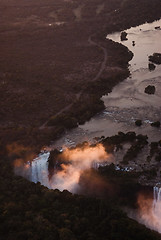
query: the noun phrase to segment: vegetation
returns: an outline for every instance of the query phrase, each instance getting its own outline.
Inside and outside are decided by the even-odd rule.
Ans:
[[[136,140],[127,151],[123,158],[123,159],[122,163],[127,164],[128,164],[128,161],[135,159],[139,153],[144,147],[144,146],[148,144],[148,140],[147,142],[148,137],[147,136],[139,135],[136,138]]]
[[[64,126],[64,128],[68,129],[72,128],[77,127],[78,124],[84,124],[86,120],[88,120],[95,114],[99,112],[104,109],[104,106],[103,101],[100,100],[99,97],[89,96],[87,97],[87,96],[80,99],[80,100],[75,102],[68,112],[60,114],[55,117],[54,116],[50,118],[47,124],[49,126]],[[87,102],[84,101],[86,97],[87,100]]]
[[[110,137],[108,137],[102,140],[102,143],[104,144],[108,143],[107,144],[109,143],[114,144],[119,144],[125,142],[133,142],[136,138],[136,133],[134,132],[129,132],[125,133],[121,132],[118,132],[118,134]]]
[[[106,240],[125,239],[131,240],[138,239],[160,240],[160,235],[152,231],[147,229],[133,220],[129,219],[126,214],[121,211],[116,204],[112,204],[111,199],[104,199],[104,200],[78,195],[74,195],[65,190],[61,192],[57,190],[50,190],[40,185],[29,182],[23,178],[14,176],[9,158],[5,158],[5,164],[0,161],[0,190],[1,194],[0,201],[0,218],[1,222],[0,229],[0,235],[2,240],[19,240],[23,239],[30,240],[52,239],[63,240],[98,240]],[[127,176],[123,177],[118,175],[117,179],[126,179],[126,184],[122,184],[123,188],[120,194],[120,199],[127,194],[128,189],[132,192],[133,188],[129,188],[127,182]],[[100,170],[102,175],[103,174],[111,175],[111,179],[119,173],[115,174],[112,166],[108,169]],[[6,150],[1,148],[1,153]]]
[[[148,66],[150,71],[151,71],[155,70],[156,66],[152,63],[149,63]]]
[[[131,146],[127,151],[123,158],[122,163],[124,164],[128,164],[129,161],[137,157],[137,156],[141,151],[144,147],[144,146],[148,144],[148,140],[147,142],[148,137],[140,134],[138,135],[135,134],[135,132],[126,132],[128,133],[119,132],[118,135],[113,136],[111,137],[103,138],[101,141],[105,148],[108,153],[113,153],[116,146],[116,150],[118,151],[118,150],[123,148],[122,145],[124,143],[131,143]]]
[[[112,1],[113,0],[103,1],[104,7],[98,15],[97,8],[100,4],[100,0],[67,2],[61,0],[52,2],[48,0],[45,1],[45,8],[43,1],[35,0],[35,2],[22,0],[23,1],[11,0],[11,4],[5,1],[1,1],[0,8],[4,13],[1,19],[0,28],[2,34],[0,43],[1,59],[0,66],[1,70],[0,77],[0,87],[1,101],[0,136],[4,142],[10,143],[14,141],[40,148],[43,145],[48,143],[64,131],[64,126],[55,125],[55,118],[53,124],[50,118],[54,118],[64,111],[62,109],[67,109],[65,120],[65,125],[70,128],[89,119],[96,111],[89,109],[90,114],[85,107],[88,102],[88,95],[92,93],[98,101],[98,91],[100,96],[111,91],[113,86],[128,76],[127,66],[131,55],[126,48],[105,38],[108,32],[123,31],[129,27],[138,25],[145,22],[149,22],[160,18],[161,6],[160,0],[129,0],[122,2],[122,0]],[[100,64],[103,58],[103,51],[97,46],[91,45],[88,40],[90,36],[94,36],[94,41],[107,49],[108,56],[105,70],[97,81],[92,81],[100,70]],[[86,113],[82,116],[73,117],[68,107],[80,98],[79,99]],[[82,6],[81,11],[81,19],[77,22],[75,10]],[[44,128],[44,124],[48,119],[53,128]],[[81,97],[78,97],[81,92],[83,93]],[[62,23],[59,27],[56,23]],[[101,105],[97,111],[100,111]],[[80,104],[76,104],[77,108]]]
[[[124,30],[122,33],[121,31],[121,38],[120,36],[121,40],[122,41],[129,40],[127,38],[127,34]]]
[[[161,64],[161,53],[154,53],[153,55],[149,56],[149,61],[150,61],[156,64]]]
[[[158,121],[151,123],[151,126],[154,127],[158,127],[159,129],[160,125],[160,121]]]
[[[150,154],[147,158],[148,161],[149,159],[149,161],[154,157],[156,158],[154,159],[158,162],[161,162],[161,148],[160,141],[158,142],[151,142],[150,147]]]
[[[141,126],[142,125],[142,121],[140,120],[136,120],[135,123],[136,126]]]
[[[96,14],[96,6],[100,4],[100,0],[89,1],[85,0],[70,1],[56,0],[52,1],[48,0],[21,1],[13,0],[9,1],[0,1],[0,8],[3,13],[1,17],[0,29],[1,33],[0,44],[1,59],[0,64],[0,90],[1,98],[0,107],[1,111],[0,116],[0,220],[0,239],[5,240],[39,240],[43,239],[70,240],[107,240],[160,239],[160,235],[150,230],[130,219],[124,214],[116,204],[119,195],[120,202],[128,203],[133,197],[132,193],[127,191],[137,190],[135,180],[131,180],[129,175],[117,173],[112,166],[100,170],[102,176],[106,177],[111,172],[111,182],[120,181],[123,191],[119,187],[120,194],[116,195],[114,200],[110,194],[105,200],[78,195],[73,195],[67,191],[50,190],[38,184],[31,183],[20,177],[16,177],[13,172],[13,161],[17,158],[24,158],[24,161],[31,160],[33,156],[41,147],[57,137],[67,128],[75,127],[89,119],[95,114],[103,109],[103,104],[100,99],[101,94],[110,92],[115,85],[129,75],[128,62],[132,55],[128,49],[105,38],[107,34],[116,31],[122,31],[128,27],[135,26],[147,21],[152,21],[161,17],[161,0],[131,0],[103,1],[105,7],[100,14]],[[140,142],[135,133],[119,134],[110,139],[106,138],[102,141],[107,151],[112,151],[116,145],[119,149],[122,142],[131,141],[131,143]],[[95,34],[95,40],[108,51],[106,67],[100,78],[96,82],[92,81],[98,73],[103,56],[101,47],[90,45],[88,39]],[[75,10],[82,4],[81,20],[76,19]],[[15,150],[20,147],[20,154]],[[48,120],[48,128],[44,123]],[[128,200],[125,196],[131,196]]]
[[[148,170],[144,170],[143,174],[144,174],[145,177],[146,175],[147,180],[150,180],[154,179],[157,175],[157,169],[153,167],[154,168],[152,168]]]

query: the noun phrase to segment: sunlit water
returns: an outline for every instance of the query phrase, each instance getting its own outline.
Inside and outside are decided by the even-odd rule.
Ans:
[[[94,137],[101,136],[110,136],[115,134],[119,131],[127,132],[128,131],[134,131],[138,134],[147,134],[150,140],[156,141],[160,140],[161,134],[161,129],[151,127],[150,123],[154,121],[161,120],[161,65],[157,65],[155,71],[149,71],[148,66],[148,56],[156,52],[161,52],[161,30],[154,29],[157,26],[161,26],[161,20],[150,24],[145,24],[138,27],[127,30],[127,41],[121,43],[125,45],[135,54],[130,64],[131,76],[116,86],[110,94],[102,97],[106,107],[104,111],[93,118],[85,124],[75,129],[66,132],[63,137],[52,144],[47,151],[42,153],[32,162],[25,165],[25,168],[21,166],[15,169],[16,173],[24,176],[35,183],[38,182],[50,188],[54,188],[54,184],[51,185],[48,178],[48,165],[47,161],[49,156],[49,150],[52,148],[56,148],[60,149],[64,146],[68,147],[73,146],[77,143],[84,141],[92,142]],[[153,95],[148,95],[144,93],[144,88],[150,84],[154,85],[156,88],[156,93]],[[114,41],[120,42],[120,32],[106,36]],[[143,123],[142,127],[135,127],[135,119],[141,119]],[[135,41],[135,46],[132,45],[132,41]]]
[[[76,129],[68,131],[64,136],[54,143],[54,146],[59,147],[64,145],[71,146],[82,141],[92,141],[93,138],[97,136],[110,136],[116,134],[120,131],[126,132],[129,131],[134,131],[138,134],[148,135],[150,141],[160,141],[161,133],[161,128],[152,128],[150,124],[154,121],[161,120],[161,65],[156,65],[155,71],[149,71],[148,66],[149,62],[147,57],[155,52],[161,52],[161,30],[155,29],[156,26],[161,26],[161,20],[148,24],[144,24],[137,27],[126,30],[128,40],[121,42],[120,39],[120,33],[114,33],[106,37],[109,38],[116,42],[120,42],[125,45],[134,53],[134,57],[130,62],[129,68],[132,75],[116,86],[110,94],[102,97],[105,104],[106,108],[102,113],[98,114],[88,122]],[[149,95],[143,92],[148,85],[155,85],[156,91],[154,95]],[[135,126],[135,120],[140,119],[143,121],[143,125],[139,128]],[[132,41],[135,41],[135,46],[132,45]]]
[[[106,109],[103,114],[99,115],[88,122],[80,128],[84,131],[93,132],[107,136],[114,134],[121,130],[122,131],[126,131],[133,130],[138,133],[147,134],[151,139],[155,140],[159,140],[161,135],[161,130],[151,128],[150,123],[161,119],[161,65],[156,65],[156,69],[153,71],[149,71],[148,66],[148,56],[156,52],[161,52],[161,30],[156,30],[155,26],[161,26],[161,20],[150,24],[146,24],[127,30],[128,35],[127,36],[128,40],[121,42],[120,39],[120,33],[116,33],[106,36],[116,42],[120,42],[126,46],[134,53],[134,57],[130,62],[130,68],[131,76],[116,86],[111,93],[106,96],[102,97],[106,107]],[[144,92],[145,87],[149,85],[154,85],[156,88],[156,93],[153,95],[149,95]],[[134,123],[136,119],[141,119],[144,123],[141,128],[135,127]],[[132,45],[132,41],[135,41],[135,46]]]

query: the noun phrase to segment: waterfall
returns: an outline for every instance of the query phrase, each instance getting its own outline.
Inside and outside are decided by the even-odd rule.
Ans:
[[[139,212],[135,219],[139,222],[145,225],[149,228],[158,232],[161,233],[161,185],[158,184],[158,185],[153,188],[153,200],[152,198],[148,198],[146,195],[142,194],[141,193],[139,197],[138,198]]]
[[[39,182],[43,185],[49,188],[51,188],[50,185],[48,175],[48,165],[47,161],[50,154],[50,152],[43,152],[45,153],[41,153],[37,158],[32,161],[31,165],[31,169],[30,180],[36,183]]]
[[[152,213],[154,217],[154,225],[157,231],[161,233],[161,187],[155,186],[153,189],[154,198],[153,201],[152,209]]]
[[[154,186],[156,187],[153,188],[154,198],[154,203],[155,203],[161,200],[161,187]]]

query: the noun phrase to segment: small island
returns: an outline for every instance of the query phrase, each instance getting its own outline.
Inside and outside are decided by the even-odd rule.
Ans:
[[[153,55],[149,56],[149,61],[150,61],[156,64],[161,64],[161,53],[153,53]]]
[[[155,92],[155,86],[151,85],[149,85],[146,87],[144,92],[148,94],[154,94]]]

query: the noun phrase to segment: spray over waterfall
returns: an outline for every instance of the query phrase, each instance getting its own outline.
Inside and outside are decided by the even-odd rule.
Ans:
[[[39,157],[30,162],[24,163],[22,160],[21,164],[17,165],[15,160],[15,170],[16,174],[21,175],[32,181],[36,183],[39,182],[43,185],[51,189],[58,189],[62,191],[65,189],[74,193],[76,193],[79,187],[80,178],[86,170],[93,168],[97,169],[99,166],[106,165],[114,161],[113,156],[107,153],[103,145],[101,144],[97,144],[93,146],[88,143],[84,144],[84,145],[73,148],[64,148],[62,152],[55,151],[59,153],[56,155],[49,161],[51,152],[46,152],[39,155]],[[52,165],[51,169],[50,169],[49,165]]]
[[[140,195],[138,199],[138,203],[140,210],[139,208],[139,213],[136,220],[145,225],[149,228],[158,232],[161,233],[161,187],[157,186],[156,185],[153,189],[153,199],[150,199],[143,195]]]
[[[153,208],[153,212],[156,222],[156,228],[157,228],[156,230],[161,233],[161,187],[159,187],[155,186],[154,189],[154,193]]]

